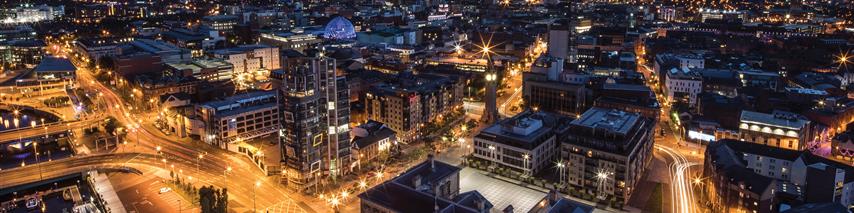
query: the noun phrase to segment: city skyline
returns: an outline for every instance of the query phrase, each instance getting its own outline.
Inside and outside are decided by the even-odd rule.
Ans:
[[[807,212],[852,212],[854,206],[854,106],[854,4],[849,0],[805,1],[728,1],[402,0],[216,1],[4,0],[0,2],[0,212],[483,212],[662,212],[673,213],[732,212],[790,213]]]

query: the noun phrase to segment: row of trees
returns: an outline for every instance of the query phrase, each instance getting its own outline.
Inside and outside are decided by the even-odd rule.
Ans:
[[[219,189],[212,186],[203,186],[197,189],[194,185],[185,179],[182,179],[179,174],[174,173],[174,171],[170,171],[170,176],[172,179],[168,182],[173,185],[175,189],[188,196],[192,203],[198,203],[201,209],[201,213],[224,213],[228,212],[228,193],[226,188]]]
[[[228,208],[227,209],[228,200],[227,189],[218,189],[212,186],[204,186],[198,190],[199,203],[201,207],[201,213],[226,213]]]

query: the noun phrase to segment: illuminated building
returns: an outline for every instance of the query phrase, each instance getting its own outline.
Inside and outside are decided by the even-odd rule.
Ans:
[[[42,79],[76,79],[76,74],[77,68],[72,64],[70,60],[64,58],[60,58],[51,56],[44,56],[40,62],[33,70],[37,78]]]
[[[591,91],[586,87],[587,82],[583,77],[579,78],[564,78],[565,75],[532,72],[523,72],[523,99],[526,107],[536,110],[538,110],[572,116],[580,114],[592,104],[592,100],[588,100],[592,95]]]
[[[203,24],[210,27],[212,29],[219,31],[229,32],[233,30],[235,25],[237,25],[240,17],[229,15],[217,15],[215,16],[207,16],[202,19]]]
[[[571,122],[567,136],[562,142],[561,148],[562,162],[567,168],[566,173],[560,176],[567,177],[560,181],[565,181],[569,186],[588,194],[595,195],[602,200],[613,200],[620,203],[627,203],[650,164],[652,158],[653,136],[655,122],[651,119],[643,117],[635,113],[629,113],[618,110],[599,108],[593,108],[589,109],[577,119]]]
[[[0,42],[0,62],[0,67],[4,64],[10,65],[11,68],[31,68],[36,66],[41,60],[45,52],[45,43],[40,40],[10,40],[12,41]]]
[[[320,183],[320,178],[336,178],[351,171],[350,116],[349,90],[346,77],[335,69],[335,59],[323,57],[303,57],[289,59],[288,64],[283,71],[280,91],[282,95],[280,105],[282,112],[282,127],[280,131],[280,140],[282,148],[282,155],[283,179],[287,187],[299,191],[316,191]]]
[[[166,63],[165,65],[171,73],[167,75],[176,76],[189,77],[191,76],[204,81],[223,81],[232,79],[233,67],[231,64],[221,59],[197,59],[190,62],[182,63]]]
[[[744,141],[761,144],[772,147],[776,147],[795,150],[804,150],[808,141],[812,139],[812,134],[810,121],[804,119],[799,115],[787,112],[779,111],[774,111],[773,114],[769,114],[744,110],[742,111],[739,125],[740,139]]]
[[[700,10],[700,18],[701,22],[706,22],[709,20],[720,20],[734,22],[732,21],[743,22],[748,21],[747,11],[723,10],[705,8]]]
[[[75,52],[82,53],[85,58],[91,61],[95,61],[100,60],[101,57],[108,57],[120,55],[122,53],[120,46],[129,42],[133,41],[133,38],[105,37],[97,37],[99,38],[79,39],[74,42]]]
[[[367,122],[354,128],[351,133],[353,137],[351,144],[351,154],[353,157],[353,163],[359,166],[363,164],[366,165],[377,158],[389,158],[398,148],[398,143],[395,136],[395,132],[384,124],[373,120],[368,120]]]
[[[324,40],[314,34],[302,33],[304,34],[286,33],[262,33],[260,36],[260,43],[275,46],[284,49],[293,49],[301,52],[308,48],[312,48],[314,45],[319,44]]]
[[[275,91],[258,91],[240,94],[225,98],[224,100],[213,101],[200,104],[196,107],[196,113],[204,124],[204,128],[200,133],[202,140],[207,143],[225,149],[233,149],[237,148],[233,144],[243,140],[248,140],[276,133],[280,127],[280,116],[277,102],[278,98]]]
[[[337,16],[339,17],[334,18],[326,25],[323,37],[327,39],[338,40],[351,40],[356,38],[356,34],[355,29],[352,23],[348,20],[342,16]]]
[[[14,15],[1,20],[0,19],[0,23],[5,24],[34,23],[32,22],[50,21],[64,17],[64,5],[60,5],[55,7],[44,4],[36,6],[27,4],[20,6],[14,8],[6,12],[14,14]]]
[[[664,81],[664,92],[668,102],[672,103],[682,103],[687,104],[690,106],[694,106],[697,101],[697,95],[702,92],[703,86],[703,80],[699,72],[691,69],[682,69],[672,68],[666,73]]]
[[[233,68],[233,74],[237,75],[245,73],[252,73],[264,70],[269,71],[279,69],[281,68],[279,52],[280,53],[279,48],[266,45],[255,44],[257,45],[245,45],[232,48],[214,50],[209,53],[215,58],[222,59],[232,64]]]
[[[805,151],[801,151],[727,139],[711,143],[706,149],[703,173],[703,178],[696,180],[710,198],[711,212],[781,212],[793,208],[810,208],[822,203],[834,203],[846,207],[854,204],[854,167],[847,164],[824,158]],[[804,212],[823,212],[814,210]]]
[[[553,164],[560,156],[560,142],[567,132],[571,118],[565,116],[543,112],[525,111],[510,118],[499,121],[483,130],[474,137],[472,156],[489,162],[493,164],[512,169],[528,176],[532,176],[545,169],[552,168]]]

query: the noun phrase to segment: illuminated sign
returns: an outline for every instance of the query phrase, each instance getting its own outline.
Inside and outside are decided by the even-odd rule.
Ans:
[[[689,130],[688,133],[688,137],[691,139],[705,141],[715,141],[716,139],[714,135],[710,135],[705,133],[699,132],[693,130]]]

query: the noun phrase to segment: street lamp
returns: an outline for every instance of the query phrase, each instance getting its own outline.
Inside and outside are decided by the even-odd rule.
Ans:
[[[495,150],[496,150],[495,146],[491,145],[487,148],[491,151],[490,152],[491,163],[494,168],[495,164],[495,160],[496,160],[495,154]]]
[[[232,167],[231,166],[227,166],[223,173],[223,177],[224,177],[223,179],[226,185],[226,188],[228,188],[227,174],[231,172],[232,171]]]
[[[528,176],[530,172],[529,169],[529,159],[530,157],[526,152],[523,156],[523,164],[524,172],[525,176]]]
[[[260,181],[256,181],[253,188],[253,212],[257,212],[256,203],[256,188],[257,188],[261,185]]]
[[[360,182],[358,184],[359,188],[363,190],[365,190],[367,186],[367,182],[364,180],[360,180]]]
[[[197,173],[200,172],[200,161],[204,156],[202,154],[198,154],[197,159]]]
[[[562,188],[564,184],[565,175],[565,171],[564,173],[565,166],[563,162],[561,161],[560,160],[557,164],[557,166],[559,170],[559,182],[561,186]]]

